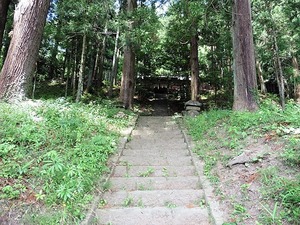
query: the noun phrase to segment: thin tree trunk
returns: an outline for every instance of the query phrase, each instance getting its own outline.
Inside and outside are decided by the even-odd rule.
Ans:
[[[30,86],[32,82],[32,75],[34,71],[37,60],[39,47],[42,37],[45,22],[50,3],[50,0],[34,0],[30,1],[26,0],[20,0],[15,11],[14,18],[14,27],[13,34],[9,49],[0,76],[0,99],[9,100],[23,100],[30,94],[31,90]]]
[[[252,29],[251,20],[251,8],[249,0],[234,0],[233,11],[233,44],[234,66],[234,100],[233,109],[237,111],[254,111],[258,109],[258,106],[255,97],[256,92],[257,88],[257,84],[255,64],[254,49]]]
[[[109,96],[110,97],[112,97],[112,94],[114,82],[116,78],[117,74],[118,66],[119,50],[118,46],[119,38],[119,26],[118,28],[115,39],[114,53],[113,57],[112,68],[110,79]]]
[[[104,62],[106,47],[106,39],[107,41],[106,33],[103,38],[101,51],[100,52],[98,70],[99,69],[97,80],[98,81],[97,84],[97,88],[101,88],[102,87],[103,77],[104,79],[103,72]],[[107,22],[105,26],[104,33],[108,32],[107,31]]]
[[[87,38],[86,33],[83,34],[82,51],[81,56],[80,69],[78,79],[78,85],[76,98],[76,102],[79,102],[81,99],[83,92],[83,79],[85,67],[86,53]]]
[[[71,61],[72,49],[71,52],[67,48],[65,63],[66,61],[65,65],[65,69],[63,70],[67,71],[62,74],[65,74],[66,79],[65,88],[65,98],[67,98],[68,94],[69,82],[70,82],[71,66]]]
[[[60,35],[61,29],[61,22],[59,22],[57,26],[57,32],[54,37],[54,45],[52,49],[51,50],[51,55],[49,68],[48,73],[48,77],[52,79],[58,77],[57,74],[57,57],[59,44],[58,37],[59,33]]]
[[[263,76],[263,72],[261,66],[261,64],[257,59],[256,63],[257,71],[258,81],[259,79],[261,93],[264,95],[268,92],[267,91],[264,80]]]
[[[72,79],[71,83],[72,89],[72,95],[73,99],[76,99],[76,90],[77,76],[77,72],[78,56],[78,47],[79,49],[78,44],[79,46],[78,41],[78,39],[76,38],[74,42],[75,47],[74,52],[75,52],[74,55],[74,62],[72,66]]]
[[[11,0],[0,0],[0,53],[2,48],[2,43],[5,27],[5,26],[7,19],[7,15],[9,7],[10,1]]]
[[[92,78],[90,82],[88,80],[87,88],[87,92],[89,92],[92,85],[92,81],[96,81],[96,87],[98,82],[97,80],[98,74],[98,64],[101,52],[100,46],[101,45],[97,43],[96,46],[96,56],[94,61],[92,74]]]
[[[191,100],[196,101],[200,99],[198,99],[199,89],[199,66],[198,47],[198,35],[196,34],[197,35],[193,35],[191,39],[191,62]]]
[[[300,74],[298,61],[296,57],[294,56],[293,55],[292,61],[294,72],[294,98],[296,102],[300,104]]]
[[[280,102],[280,104],[283,110],[285,109],[285,92],[284,79],[282,67],[281,62],[279,55],[279,50],[277,42],[277,39],[275,35],[273,36],[274,44],[274,52],[275,60],[274,58],[275,64],[275,70],[276,78],[279,90]]]

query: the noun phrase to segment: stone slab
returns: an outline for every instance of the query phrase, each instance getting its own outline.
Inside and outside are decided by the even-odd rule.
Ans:
[[[190,177],[126,177],[128,178],[120,177],[112,177],[110,180],[110,190],[113,191],[117,191],[124,190],[128,191],[141,190],[168,190],[195,189],[199,189],[201,186],[198,177],[192,176]]]
[[[116,177],[136,177],[145,176],[146,172],[153,169],[154,172],[147,175],[150,177],[163,177],[167,176],[167,177],[188,176],[194,176],[196,173],[194,166],[157,166],[153,167],[149,166],[128,166],[130,167],[124,166],[116,166],[113,176]]]
[[[106,209],[107,207],[111,208],[114,207],[116,208],[126,206],[126,203],[131,207],[135,206],[136,207],[187,207],[191,208],[198,207],[202,204],[204,199],[202,190],[154,190],[152,191],[133,191],[129,192],[125,191],[112,192],[108,192],[104,194],[103,199],[107,201]]]
[[[163,157],[159,156],[155,157],[146,157],[142,155],[138,156],[121,156],[119,160],[119,165],[127,165],[146,166],[171,166],[169,165],[178,166],[187,166],[192,165],[191,157],[187,156],[179,157],[171,157],[173,156]]]
[[[136,207],[134,208],[112,209],[100,209],[96,210],[95,214],[98,221],[96,224],[101,225],[113,224],[114,225],[211,225],[207,211],[205,208],[186,208],[182,207],[174,208],[159,207],[151,208],[140,208]]]

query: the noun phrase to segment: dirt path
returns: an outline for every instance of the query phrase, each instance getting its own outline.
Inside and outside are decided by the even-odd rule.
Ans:
[[[210,204],[210,190],[205,194],[205,186],[201,178],[201,167],[195,165],[194,160],[186,142],[184,135],[174,120],[169,116],[153,116],[151,117],[140,117],[136,127],[133,131],[130,140],[125,146],[112,175],[109,181],[109,190],[102,196],[94,215],[92,224],[133,225],[196,225],[223,224],[222,218],[215,203]]]

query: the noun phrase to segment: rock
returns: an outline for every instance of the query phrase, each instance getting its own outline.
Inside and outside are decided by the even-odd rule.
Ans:
[[[202,105],[203,104],[198,101],[189,100],[189,101],[185,103],[185,107],[190,106],[197,106],[197,107],[201,108]]]
[[[186,109],[188,111],[201,111],[201,108],[198,106],[186,106],[185,110]]]

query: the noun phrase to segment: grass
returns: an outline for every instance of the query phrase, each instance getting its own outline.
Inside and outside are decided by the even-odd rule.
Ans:
[[[0,198],[12,205],[17,205],[21,202],[29,202],[46,208],[47,214],[38,210],[27,215],[27,223],[42,224],[75,224],[84,218],[84,211],[87,204],[91,201],[93,189],[102,174],[108,171],[107,162],[109,156],[116,151],[120,130],[127,126],[133,115],[126,111],[114,107],[111,101],[94,102],[89,104],[74,104],[63,99],[31,102],[18,105],[0,103],[0,124],[1,128],[0,135]],[[1,210],[0,217],[5,215],[5,211]]]
[[[284,112],[272,100],[266,99],[261,104],[260,110],[254,113],[246,112],[235,112],[228,110],[213,110],[205,112],[194,118],[186,118],[186,124],[190,134],[196,142],[196,147],[194,150],[205,163],[204,170],[205,175],[209,178],[212,183],[218,184],[219,178],[216,172],[216,166],[219,162],[224,166],[234,157],[240,154],[248,138],[253,137],[250,141],[259,138],[265,138],[266,142],[274,140],[272,139],[281,140],[284,144],[284,149],[277,159],[282,164],[289,168],[299,172],[300,160],[300,138],[299,134],[300,120],[300,106],[292,102],[288,103]],[[298,224],[300,216],[300,177],[295,176],[296,171],[292,177],[282,178],[278,171],[279,167],[274,167],[259,171],[261,182],[263,187],[261,191],[265,197],[276,203],[272,206],[263,205],[265,218],[262,224],[277,224],[278,221],[286,221],[292,224]],[[234,204],[234,213],[238,213],[243,214],[244,208]],[[249,185],[245,184],[239,187],[246,197],[248,186]],[[264,159],[259,158],[256,163]]]

